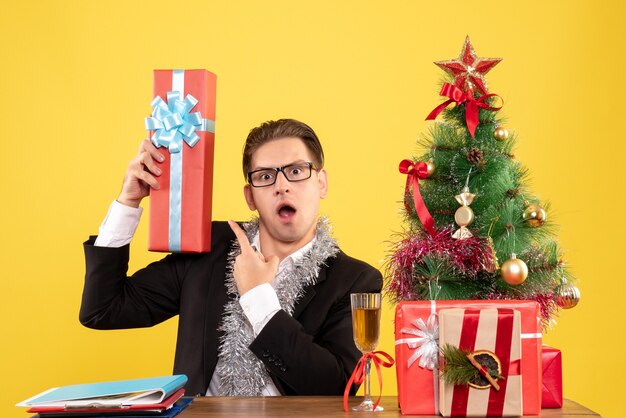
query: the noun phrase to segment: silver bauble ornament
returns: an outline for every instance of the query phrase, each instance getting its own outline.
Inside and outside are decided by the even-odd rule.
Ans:
[[[579,303],[580,299],[580,292],[578,288],[573,284],[569,283],[563,278],[561,284],[555,289],[554,293],[556,298],[556,302],[558,306],[564,309],[570,309],[574,307]]]

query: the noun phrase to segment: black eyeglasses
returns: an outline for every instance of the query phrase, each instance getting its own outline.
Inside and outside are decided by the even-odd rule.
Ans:
[[[310,178],[313,169],[316,169],[311,162],[304,162],[300,163],[296,163],[276,168],[266,168],[253,171],[248,173],[248,182],[254,187],[266,187],[275,184],[279,172],[282,172],[287,180],[291,182],[297,182],[306,180]]]

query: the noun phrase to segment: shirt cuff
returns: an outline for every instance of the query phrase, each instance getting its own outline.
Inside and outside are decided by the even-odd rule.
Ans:
[[[140,220],[143,209],[140,207],[136,208],[124,205],[115,200],[110,206],[107,214],[99,229],[99,234],[94,244],[94,246],[119,248],[130,243],[132,239]]]
[[[255,336],[259,334],[263,328],[269,321],[281,308],[276,292],[268,282],[257,286],[247,292],[239,298],[239,302],[245,314],[253,328]]]

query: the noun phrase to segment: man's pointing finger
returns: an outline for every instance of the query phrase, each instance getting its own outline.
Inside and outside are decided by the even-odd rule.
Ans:
[[[254,252],[246,235],[242,228],[235,222],[229,219],[228,223],[230,227],[235,234],[240,246],[242,252]]]

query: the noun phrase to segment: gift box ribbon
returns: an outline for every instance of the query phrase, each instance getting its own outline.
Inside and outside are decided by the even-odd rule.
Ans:
[[[425,323],[421,317],[411,322],[412,327],[406,328],[402,328],[401,332],[405,334],[416,335],[412,338],[404,338],[396,340],[395,345],[406,344],[408,347],[415,350],[407,362],[407,368],[411,367],[413,363],[419,359],[418,365],[422,368],[433,370],[437,366],[439,346],[438,348],[439,329],[436,314],[431,314]]]
[[[155,97],[151,103],[152,110],[152,116],[145,119],[145,129],[154,131],[151,140],[156,147],[167,147],[168,151],[172,154],[181,152],[183,140],[192,148],[200,139],[196,131],[215,132],[215,121],[203,118],[199,112],[189,113],[197,105],[198,101],[195,97],[189,94],[182,99],[184,88],[184,70],[174,70],[172,87],[174,91],[167,92],[167,103],[159,96]]]
[[[151,140],[156,147],[167,147],[170,154],[170,171],[168,249],[174,252],[181,251],[181,226],[182,200],[183,142],[187,143],[190,147],[194,147],[201,138],[196,132],[206,132],[215,133],[215,121],[203,118],[199,112],[189,113],[197,105],[198,100],[190,94],[181,100],[184,94],[184,70],[173,70],[172,75],[172,91],[167,93],[167,102],[157,95],[151,103],[153,109],[152,116],[145,119],[145,129],[154,131]]]
[[[466,124],[471,135],[474,139],[476,129],[479,124],[479,108],[494,111],[500,110],[502,106],[498,107],[490,106],[484,101],[491,97],[498,97],[502,100],[497,94],[486,94],[476,99],[474,97],[474,92],[471,90],[464,91],[453,85],[448,83],[444,83],[440,92],[441,96],[450,98],[438,106],[427,116],[426,120],[433,120],[450,104],[454,102],[457,106],[465,103],[465,107]]]

